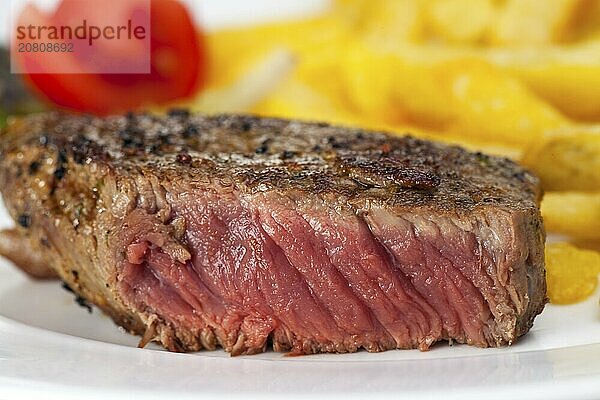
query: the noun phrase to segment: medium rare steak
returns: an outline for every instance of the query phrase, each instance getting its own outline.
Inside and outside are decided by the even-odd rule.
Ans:
[[[538,207],[541,194],[536,177],[511,161],[430,142],[320,124],[240,116],[205,117],[175,110],[166,117],[141,114],[104,118],[50,114],[35,116],[15,122],[2,134],[0,176],[2,194],[26,244],[43,258],[77,294],[95,304],[128,330],[143,336],[142,345],[154,339],[173,352],[222,348],[234,355],[260,353],[269,347],[298,354],[420,348],[424,350],[442,339],[483,347],[508,345],[527,332],[545,304],[544,231]]]

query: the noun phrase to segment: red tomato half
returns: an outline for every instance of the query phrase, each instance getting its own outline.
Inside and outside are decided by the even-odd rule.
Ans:
[[[18,62],[22,68],[28,82],[45,98],[59,107],[82,112],[105,114],[135,109],[145,105],[160,104],[187,97],[193,94],[200,88],[205,76],[205,50],[200,36],[186,8],[177,0],[150,0],[150,51],[151,65],[149,74],[89,74],[27,73],[29,67],[35,65],[43,70],[43,66],[36,64],[36,53],[15,53]],[[53,15],[45,15],[33,7],[27,7],[19,19],[20,24],[52,25],[56,26],[77,20],[76,16],[83,13],[82,7],[86,7],[85,14],[90,15],[90,4],[98,9],[98,14],[107,15],[106,7],[110,7],[110,13],[133,13],[139,11],[139,0],[131,0],[82,2],[78,0],[63,0]],[[109,62],[123,62],[122,57],[130,56],[140,49],[134,48],[127,49],[127,41],[117,43],[113,49],[102,53],[102,57],[108,57]],[[53,62],[60,63],[72,70],[80,67],[75,56],[69,53],[61,53],[52,58]],[[82,64],[80,70],[86,71]]]

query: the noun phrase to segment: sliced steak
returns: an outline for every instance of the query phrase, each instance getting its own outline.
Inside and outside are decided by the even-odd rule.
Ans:
[[[28,223],[18,228],[30,245],[77,294],[95,304],[132,333],[143,335],[142,344],[154,339],[173,352],[223,348],[234,355],[262,352],[268,347],[297,354],[419,348],[424,351],[437,341],[448,340],[484,347],[508,345],[527,332],[546,302],[543,249],[545,236],[538,206],[541,195],[536,177],[511,161],[430,142],[320,124],[239,116],[204,117],[177,110],[165,117],[143,114],[101,118],[53,114],[37,115],[14,123],[3,133],[0,167],[1,190],[11,215]]]
[[[32,248],[28,237],[20,232],[17,228],[0,231],[0,254],[8,259],[20,268],[24,272],[28,274],[31,278],[38,279],[56,279],[57,275],[55,273],[43,258],[42,252],[36,251],[35,246]]]

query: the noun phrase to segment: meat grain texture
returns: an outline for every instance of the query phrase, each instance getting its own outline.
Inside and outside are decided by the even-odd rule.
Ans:
[[[222,348],[234,355],[260,353],[268,348],[298,354],[426,348],[445,339],[482,347],[508,345],[527,332],[545,304],[544,231],[538,205],[541,195],[537,179],[512,161],[425,141],[315,123],[227,115],[207,117],[176,110],[165,117],[143,114],[98,118],[52,114],[33,116],[13,123],[1,136],[0,183],[5,202],[14,220],[28,223],[18,228],[25,242],[79,295],[98,306],[118,324],[143,337],[143,344],[155,339],[172,352]]]

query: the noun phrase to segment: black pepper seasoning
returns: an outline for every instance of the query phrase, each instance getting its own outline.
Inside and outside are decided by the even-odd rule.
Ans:
[[[189,124],[183,129],[182,134],[184,138],[189,138],[197,135],[199,131],[197,126],[192,124]]]
[[[17,221],[19,225],[25,228],[28,228],[31,224],[31,217],[27,214],[23,214],[18,217],[18,221]]]
[[[30,163],[29,168],[29,174],[32,175],[38,172],[39,169],[41,165],[40,164],[38,161],[34,161]]]
[[[191,163],[192,162],[192,158],[189,154],[182,152],[176,156],[176,161],[177,163],[187,165]]]
[[[59,180],[63,179],[66,173],[66,170],[62,165],[55,170],[53,174],[56,179]]]

